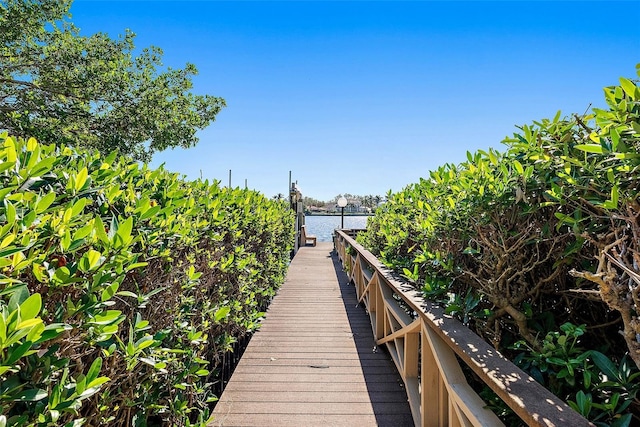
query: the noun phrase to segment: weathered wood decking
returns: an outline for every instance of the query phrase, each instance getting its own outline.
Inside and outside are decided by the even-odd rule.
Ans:
[[[316,247],[302,247],[293,259],[286,281],[269,308],[261,328],[253,337],[214,411],[213,426],[414,426],[402,381],[385,351],[375,351],[370,321],[363,308],[357,305],[354,287],[348,284],[346,275],[342,272],[337,256],[332,254],[333,243],[318,243]]]

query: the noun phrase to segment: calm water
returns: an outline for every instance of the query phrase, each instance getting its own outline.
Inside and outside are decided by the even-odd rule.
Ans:
[[[320,242],[331,242],[333,231],[341,226],[341,216],[315,216],[306,216],[305,221],[307,229],[307,233],[317,236],[317,240]],[[344,228],[362,229],[366,227],[368,216],[344,216]]]

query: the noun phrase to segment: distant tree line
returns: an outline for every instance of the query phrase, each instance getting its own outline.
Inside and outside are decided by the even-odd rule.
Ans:
[[[347,193],[343,194],[339,194],[328,201],[319,200],[312,197],[304,197],[303,202],[306,210],[313,210],[313,208],[319,208],[329,210],[329,211],[336,210],[337,202],[340,197],[345,197],[348,203],[346,207],[359,208],[365,208],[374,211],[379,205],[385,201],[385,197],[378,195],[357,195]]]

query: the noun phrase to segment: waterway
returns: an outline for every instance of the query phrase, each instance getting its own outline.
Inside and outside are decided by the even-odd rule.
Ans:
[[[340,228],[341,224],[341,216],[309,215],[311,216],[305,216],[305,220],[307,232],[309,234],[317,236],[317,240],[320,242],[332,242],[332,235],[335,229]],[[366,228],[368,216],[349,216],[344,216],[344,228],[349,229],[362,229]]]

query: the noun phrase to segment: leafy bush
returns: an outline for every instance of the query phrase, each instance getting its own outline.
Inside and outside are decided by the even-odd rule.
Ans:
[[[633,392],[625,392],[631,399],[622,409],[610,384],[610,367],[630,357],[635,363],[632,373],[640,366],[640,323],[636,321],[640,305],[640,246],[640,89],[632,80],[620,78],[620,85],[604,89],[608,109],[595,109],[588,115],[561,118],[561,114],[524,126],[514,136],[503,141],[507,148],[503,153],[492,149],[467,154],[467,161],[458,165],[447,164],[430,173],[429,177],[392,195],[369,221],[367,232],[358,239],[389,265],[462,320],[564,399],[574,399],[580,391],[580,402],[593,401],[589,416],[598,423],[630,423],[631,413],[640,414],[640,403]],[[608,353],[609,363],[602,363],[601,352]]]
[[[0,425],[161,425],[201,425],[207,420],[209,404],[217,398],[210,392],[221,357],[237,338],[256,329],[264,308],[284,279],[293,240],[293,217],[285,203],[269,200],[254,191],[224,188],[204,181],[188,182],[162,169],[151,170],[114,153],[105,158],[96,153],[38,144],[34,139],[22,140],[2,134],[0,144],[0,336]]]

